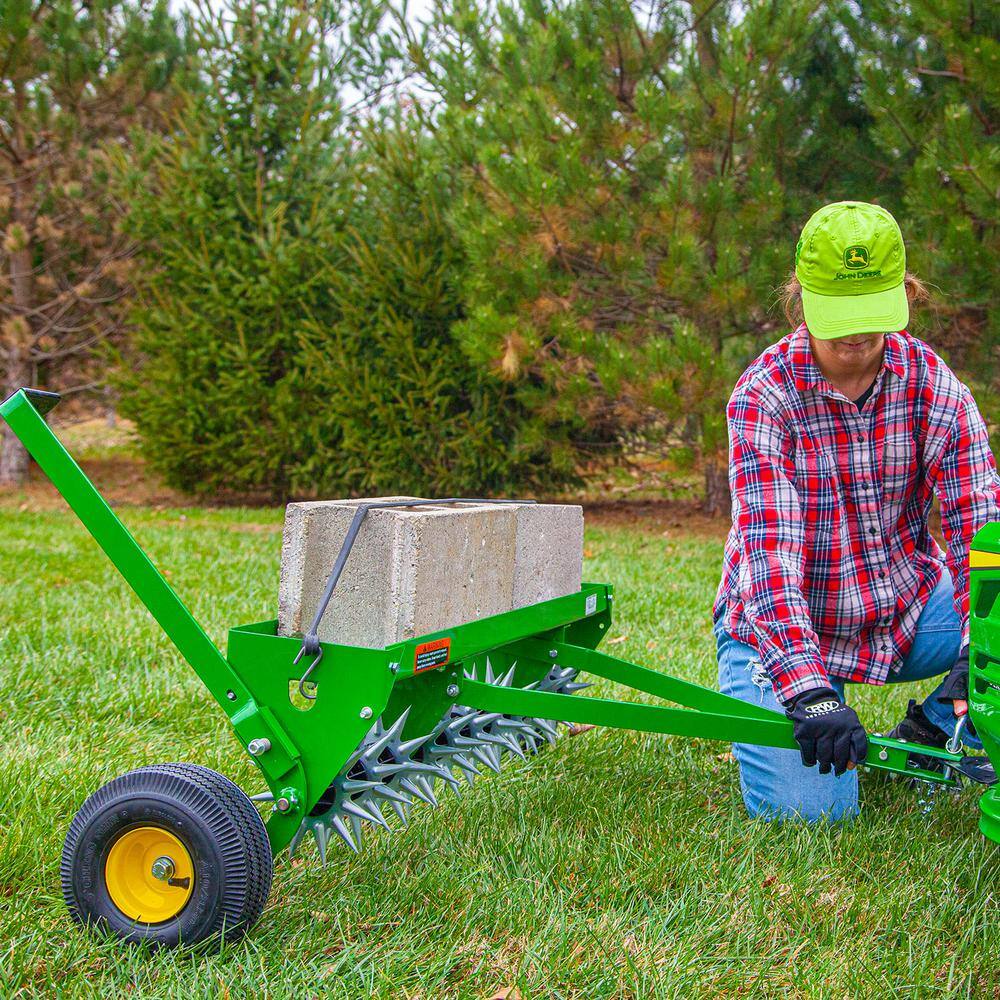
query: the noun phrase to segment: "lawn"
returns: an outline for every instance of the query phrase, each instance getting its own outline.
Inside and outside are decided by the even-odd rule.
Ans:
[[[269,907],[251,935],[218,954],[150,953],[86,935],[70,924],[59,893],[59,854],[68,821],[89,793],[114,776],[145,763],[192,760],[224,772],[251,793],[264,788],[215,705],[69,513],[6,506],[0,518],[0,997],[266,997],[420,998],[833,997],[1000,997],[1000,909],[997,897],[1000,850],[977,833],[976,793],[942,794],[927,816],[904,784],[863,778],[864,816],[846,829],[810,829],[748,821],[741,808],[735,767],[722,744],[597,730],[564,739],[526,764],[513,763],[437,809],[418,808],[406,830],[372,835],[360,857],[338,848],[324,870],[312,845],[295,860],[279,859]],[[618,620],[610,633],[611,652],[710,685],[715,667],[708,611],[722,554],[720,536],[619,521],[594,520],[588,528],[586,578],[616,583]],[[274,616],[277,589],[281,511],[128,508],[123,516],[217,642],[232,625]],[[915,691],[892,689],[856,695],[862,716],[874,731],[890,727]]]

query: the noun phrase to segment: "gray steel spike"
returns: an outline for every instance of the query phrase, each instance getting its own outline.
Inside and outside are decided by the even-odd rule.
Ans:
[[[489,757],[490,756],[494,763],[494,768],[497,773],[500,773],[502,761],[501,760],[500,752],[495,745],[488,745],[483,748]]]
[[[329,836],[329,832],[325,823],[321,819],[312,825],[312,829],[317,845],[321,863],[324,867],[326,863],[326,850]]]
[[[368,809],[362,802],[349,799],[340,804],[340,810],[349,816],[367,820],[377,825],[378,820]]]
[[[363,798],[363,806],[370,814],[374,822],[387,830],[391,829],[385,819],[378,805],[370,795]]]
[[[372,790],[372,794],[380,796],[392,802],[400,802],[410,804],[410,799],[395,789],[391,785],[383,784]]]
[[[415,779],[404,778],[400,780],[400,785],[403,789],[414,797],[431,805],[437,805],[436,799],[434,799],[433,794],[429,796],[423,789],[418,787],[415,783]]]
[[[492,665],[487,657],[486,666],[485,682],[492,685],[496,683],[496,678],[493,672]]]
[[[293,836],[289,846],[289,857],[294,858],[295,854],[303,839],[308,829],[307,821],[303,821]]]
[[[411,780],[420,785],[420,786],[428,796],[429,803],[436,807],[438,806],[438,802],[433,790],[433,786],[430,780],[423,776],[418,776]]]
[[[477,746],[470,749],[470,754],[482,763],[497,773],[500,773],[500,768],[493,760],[491,756],[487,753],[486,747]]]
[[[504,749],[505,749],[513,753],[522,759],[526,759],[524,752],[514,736],[505,736],[507,737],[502,737]]]
[[[557,731],[555,726],[548,720],[537,718],[533,720],[537,729],[541,731],[542,736],[551,744],[555,743],[557,736]]]
[[[380,732],[376,732],[376,737],[366,749],[364,756],[374,760],[378,758],[388,745],[397,739],[405,725],[410,710],[408,706],[388,729],[384,729],[380,718],[378,725]]]
[[[473,662],[471,669],[467,669],[463,671],[464,677],[471,680],[477,680],[477,665]]]
[[[563,689],[566,694],[573,694],[577,692],[588,688],[592,686],[590,683],[582,682],[570,682],[565,685]]]
[[[459,785],[459,780],[446,765],[436,765],[437,771],[432,777],[437,778],[444,781],[453,787]]]
[[[523,719],[519,717],[504,716],[494,724],[494,728],[503,729],[512,729],[518,731],[533,731],[532,727]]]
[[[452,757],[462,753],[461,748],[448,745],[436,745],[429,750],[428,755],[431,759],[435,759],[439,757]]]
[[[503,718],[503,713],[478,713],[472,725],[478,727],[486,726]]]
[[[512,684],[515,671],[515,667],[512,665],[505,675],[496,682],[502,686],[511,686]]]
[[[269,792],[260,793],[249,797],[252,802],[270,802],[274,800],[274,796],[272,792],[268,791]]]
[[[408,821],[407,807],[412,804],[411,800],[401,798],[400,800],[390,799],[390,806],[394,811],[404,826],[408,825]]]
[[[342,783],[342,789],[347,794],[353,794],[359,792],[364,792],[379,786],[382,782],[368,780],[344,779]]]
[[[455,733],[459,731],[466,725],[473,721],[477,713],[474,711],[469,711],[451,720],[446,727],[446,731],[450,733]]]
[[[412,765],[408,762],[400,762],[398,763],[388,763],[371,765],[368,769],[368,772],[374,775],[381,780],[374,783],[375,785],[398,774],[403,773]]]
[[[348,818],[350,822],[354,838],[355,838],[360,849],[363,845],[363,836],[362,819],[357,816],[349,816]]]
[[[359,853],[359,847],[355,842],[342,816],[335,814],[331,817],[330,823],[332,828],[354,853]]]
[[[397,753],[402,757],[408,757],[427,743],[431,739],[434,734],[429,734],[414,738],[398,744]]]
[[[464,754],[452,758],[451,763],[462,770],[465,774],[473,776],[478,776],[480,772],[473,762]]]
[[[477,734],[477,739],[482,743],[502,746],[506,746],[506,740],[501,736],[485,731]]]

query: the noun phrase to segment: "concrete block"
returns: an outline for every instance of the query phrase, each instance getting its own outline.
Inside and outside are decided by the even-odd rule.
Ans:
[[[515,510],[517,525],[514,575],[512,593],[512,608],[518,608],[580,591],[582,581],[583,531],[583,507],[576,505],[536,504],[517,506]]]
[[[579,590],[582,560],[582,510],[578,507],[559,505],[484,505],[462,504],[374,510],[368,513],[319,631],[322,640],[375,648]],[[290,504],[286,511],[279,596],[279,635],[300,635],[308,628],[360,499]],[[414,497],[386,497],[379,500],[406,500]]]

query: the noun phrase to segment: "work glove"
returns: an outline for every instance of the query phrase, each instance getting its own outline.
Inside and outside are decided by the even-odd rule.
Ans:
[[[820,774],[828,774],[832,767],[836,776],[843,774],[848,768],[865,760],[868,746],[867,735],[854,710],[842,702],[834,690],[825,687],[810,690],[795,696],[785,707],[786,716],[792,720],[794,737],[799,746],[803,764],[808,767],[818,764]]]
[[[937,697],[941,701],[959,701],[966,702],[968,698],[970,659],[969,645],[965,644],[962,648],[951,670],[944,680],[941,690]]]

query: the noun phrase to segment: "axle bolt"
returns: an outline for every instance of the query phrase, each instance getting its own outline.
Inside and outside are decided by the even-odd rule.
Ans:
[[[459,686],[456,684],[452,684],[447,687],[446,692],[449,697],[454,698],[459,694],[460,690]]]
[[[175,865],[173,860],[166,856],[161,856],[154,861],[151,868],[151,873],[156,880],[165,881],[169,881],[173,876],[175,872]]]
[[[291,804],[288,798],[282,797],[275,802],[276,809],[280,812],[287,812],[290,808]]]
[[[372,708],[368,706],[364,706],[360,712],[360,718],[365,719],[370,719],[373,714]]]
[[[269,739],[265,738],[258,738],[250,741],[248,745],[248,752],[253,756],[259,756],[264,754],[271,749],[271,744]]]

